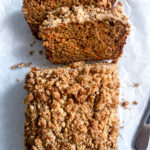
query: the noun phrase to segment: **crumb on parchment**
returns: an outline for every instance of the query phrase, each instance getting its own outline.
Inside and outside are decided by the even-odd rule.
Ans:
[[[43,51],[41,49],[39,52],[40,55],[43,55]]]
[[[124,128],[124,125],[123,125],[119,128],[122,129]]]
[[[127,106],[131,103],[129,101],[125,101],[121,103],[121,106],[126,108],[124,109],[127,109],[126,105]]]
[[[30,67],[32,63],[21,63],[11,66],[11,69],[15,70],[15,69],[19,68]]]
[[[33,51],[29,51],[29,55],[31,55],[31,57],[34,53],[34,49]]]
[[[38,70],[38,66],[35,66],[31,68],[30,67],[30,71],[34,71]]]
[[[137,101],[133,101],[134,106],[135,105],[138,105],[138,102]]]
[[[124,106],[124,109],[128,109],[130,108],[126,106],[125,108]]]
[[[139,87],[141,85],[139,83],[135,83],[134,86],[135,87]]]

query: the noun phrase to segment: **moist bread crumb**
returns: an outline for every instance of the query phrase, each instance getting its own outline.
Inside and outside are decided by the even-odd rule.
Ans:
[[[109,64],[105,63],[93,64],[85,64],[82,62],[78,62],[66,67],[53,68],[39,69],[37,68],[30,71],[27,75],[25,81],[25,89],[27,90],[28,94],[24,101],[26,105],[25,114],[26,119],[24,137],[25,135],[25,144],[26,150],[93,150],[102,150],[106,149],[117,150],[118,124],[117,110],[119,102],[118,97],[119,93],[119,89],[118,68],[117,64]]]

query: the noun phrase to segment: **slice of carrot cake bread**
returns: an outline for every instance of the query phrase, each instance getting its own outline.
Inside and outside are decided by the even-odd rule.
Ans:
[[[103,7],[105,9],[111,9],[116,0],[24,0],[23,5],[23,10],[22,8],[25,18],[27,21],[30,27],[32,32],[35,36],[37,39],[38,37],[39,27],[42,23],[47,17],[47,13],[51,11],[60,7],[61,7],[65,6],[70,7],[74,5],[76,6],[79,5],[93,5],[97,7]]]
[[[47,58],[51,60],[54,63],[60,64],[61,63],[67,63],[79,61],[107,60],[114,60],[121,56],[126,39],[130,31],[130,26],[126,17],[123,13],[121,3],[119,3],[114,9],[105,11],[103,8],[99,8],[94,6],[84,6],[82,5],[78,6],[74,6],[70,8],[68,7],[62,7],[50,12],[49,13],[48,19],[44,21],[42,25],[40,26],[40,30],[39,37],[41,37],[43,41],[44,47],[45,45]]]
[[[117,150],[118,124],[117,110],[118,106],[119,79],[118,78],[118,68],[117,64],[109,64],[105,63],[93,64],[85,64],[82,62],[78,62],[66,67],[53,68],[41,69],[33,70],[27,74],[25,81],[25,89],[27,90],[28,94],[24,101],[26,105],[25,115],[26,119],[24,137],[25,135],[25,146],[26,150],[107,150]]]

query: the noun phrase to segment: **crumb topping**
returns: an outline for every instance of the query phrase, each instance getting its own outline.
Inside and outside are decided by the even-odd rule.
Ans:
[[[25,145],[27,149],[34,150],[46,150],[50,149],[55,150],[91,150],[106,149],[117,150],[118,123],[117,110],[118,105],[119,85],[118,75],[117,68],[117,64],[92,64],[86,65],[82,62],[78,62],[80,63],[75,63],[67,67],[40,69],[33,70],[27,74],[25,82],[26,82],[25,88],[28,92],[28,96],[26,97],[24,101],[26,105],[25,116],[26,116],[25,131]]]
[[[55,27],[61,24],[68,24],[72,22],[82,23],[88,21],[102,20],[104,19],[113,18],[117,20],[120,20],[126,24],[128,24],[128,20],[123,13],[122,7],[118,4],[115,8],[111,10],[107,10],[107,11],[102,8],[100,8],[92,6],[87,6],[83,7],[82,5],[77,6],[73,6],[73,7],[69,9],[69,7],[62,7],[57,9],[50,12],[49,11],[48,20],[45,20],[43,24],[45,26],[51,27]]]

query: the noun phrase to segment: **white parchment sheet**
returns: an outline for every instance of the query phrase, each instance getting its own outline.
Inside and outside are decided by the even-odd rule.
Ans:
[[[10,66],[17,64],[21,62],[32,62],[33,66],[38,65],[43,66],[44,63],[47,67],[53,65],[49,61],[45,59],[45,56],[39,54],[39,50],[44,50],[41,42],[37,40],[35,45],[31,48],[30,45],[33,41],[33,37],[21,11],[22,4],[22,0],[0,0],[0,150],[24,150],[24,139],[23,135],[24,129],[24,107],[23,100],[25,97],[26,93],[23,88],[25,75],[29,70],[29,68],[24,68],[13,70],[10,69]],[[119,77],[121,82],[120,95],[120,103],[123,98],[131,102],[129,106],[130,110],[119,107],[118,111],[120,120],[120,126],[124,125],[124,129],[120,129],[118,141],[119,146],[119,150],[132,150],[131,144],[136,131],[139,124],[150,95],[150,0],[124,0],[124,7],[126,14],[127,14],[132,25],[132,31],[128,39],[125,47],[123,56],[119,62]],[[30,56],[28,53],[33,50],[35,51],[33,56]],[[132,104],[134,100],[138,101],[138,105],[134,105]],[[139,87],[132,86],[136,83],[140,83]],[[21,81],[19,82],[16,81],[17,77]]]

